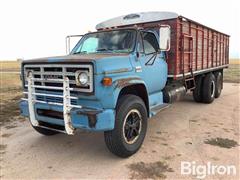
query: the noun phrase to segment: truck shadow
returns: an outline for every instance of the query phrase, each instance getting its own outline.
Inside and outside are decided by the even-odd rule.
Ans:
[[[39,136],[34,138],[30,146],[33,150],[36,148],[40,154],[48,154],[49,157],[54,157],[62,159],[71,159],[74,161],[81,161],[81,160],[86,158],[93,159],[97,162],[101,162],[102,160],[106,161],[107,159],[110,160],[119,159],[119,158],[110,153],[105,145],[103,133],[97,132],[77,132],[74,136],[70,136],[63,134],[58,134],[54,136],[48,136],[48,137],[40,135],[36,135]]]
[[[115,160],[122,159],[109,152],[105,144],[103,132],[90,132],[78,131],[74,136],[70,136],[63,134],[59,134],[52,136],[43,136],[35,132],[31,132],[34,133],[35,138],[32,138],[31,147],[39,149],[38,151],[44,154],[48,154],[50,156],[56,156],[58,153],[63,159],[71,157],[76,157],[75,160],[85,158],[90,158],[94,157],[95,161],[102,160],[106,161],[106,159],[111,160]],[[182,101],[182,103],[187,103],[187,104],[191,103],[197,105],[194,101],[190,92]],[[150,119],[149,124],[149,129],[153,125]],[[148,136],[152,136],[150,131],[149,132]],[[28,150],[31,151],[31,148]]]
[[[117,160],[122,159],[110,153],[105,144],[103,132],[92,132],[78,131],[74,136],[70,136],[63,134],[58,134],[54,136],[43,136],[35,132],[31,132],[34,133],[35,138],[32,138],[31,146],[37,148],[39,152],[52,156],[57,154],[61,155],[61,158],[78,157],[74,160],[85,158],[90,158],[94,157],[95,161],[101,160],[105,160],[103,161],[110,160]],[[188,93],[185,98],[181,100],[180,104],[190,104],[196,106],[202,105],[199,103],[197,103],[193,100],[192,93]],[[151,129],[151,126],[155,126],[153,122],[152,123],[150,119],[149,124],[149,129]],[[165,113],[161,113],[161,119],[164,119]],[[151,136],[151,131],[149,131],[147,136]],[[147,139],[144,140],[147,141]]]

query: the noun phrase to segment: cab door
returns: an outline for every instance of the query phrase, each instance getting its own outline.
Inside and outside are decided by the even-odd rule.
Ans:
[[[151,31],[141,31],[140,34],[138,41],[139,41],[139,45],[138,49],[140,56],[139,54],[139,59],[141,64],[143,76],[143,78],[146,84],[148,91],[149,94],[156,93],[162,90],[164,87],[166,83],[167,79],[167,64],[164,57],[164,54],[159,51],[158,35],[155,32]]]

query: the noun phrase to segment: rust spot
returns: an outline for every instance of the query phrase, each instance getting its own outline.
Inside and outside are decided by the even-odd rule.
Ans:
[[[136,77],[129,77],[131,78],[126,78],[117,80],[116,83],[115,89],[118,88],[122,88],[127,86],[133,83],[130,82],[136,80],[142,80],[140,78]]]
[[[96,118],[97,114],[101,112],[102,111],[98,111],[94,110],[95,111],[78,111],[77,114],[83,115],[87,115],[88,116],[88,120],[89,126],[90,128],[94,128],[96,126],[97,120],[96,121],[97,117]]]

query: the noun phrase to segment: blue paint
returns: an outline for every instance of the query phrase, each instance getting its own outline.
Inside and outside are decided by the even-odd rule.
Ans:
[[[62,58],[52,57],[54,58],[48,58],[48,62],[60,62],[66,60]]]
[[[19,106],[21,115],[27,117],[29,116],[28,103],[25,101],[20,101]]]
[[[96,122],[97,122],[95,127],[90,127],[88,121],[88,117],[87,115],[83,115],[78,113],[79,110],[77,108],[73,108],[70,113],[72,124],[74,128],[83,129],[90,131],[102,131],[111,130],[114,128],[115,116],[115,110],[113,109],[102,109],[100,113],[96,115]],[[55,105],[51,105],[51,106],[44,104],[36,103],[35,105],[35,109],[36,119],[40,120],[41,121],[53,124],[64,126],[64,122],[62,119],[58,119],[50,117],[41,116],[36,113],[36,109],[41,109],[52,110],[62,112],[63,108],[59,106]],[[28,103],[25,101],[20,101],[21,115],[28,117],[29,115],[28,107]],[[80,111],[85,111],[84,109]],[[96,111],[98,110],[100,109],[96,109]]]
[[[114,127],[115,118],[115,114],[114,110],[110,109],[106,109],[108,110],[103,110],[101,113],[97,114],[96,120],[97,122],[95,127],[93,128],[89,127],[88,121],[88,117],[85,115],[83,115],[77,114],[77,110],[71,112],[71,116],[73,125],[73,127],[81,129],[85,129],[91,131],[101,131],[112,130]]]
[[[163,100],[163,94],[160,90],[160,92],[156,92],[151,94],[150,96],[149,94],[149,102],[150,108],[151,108],[158,105],[162,104]]]
[[[111,130],[114,128],[115,120],[115,111],[119,95],[119,94],[124,87],[136,84],[141,84],[146,87],[149,104],[148,110],[155,106],[163,104],[163,97],[162,90],[165,86],[167,79],[167,65],[164,54],[162,52],[157,55],[154,64],[150,66],[145,65],[151,55],[146,55],[141,52],[139,58],[136,55],[138,45],[136,45],[134,52],[120,56],[105,57],[100,60],[93,60],[94,72],[94,93],[90,95],[79,94],[75,103],[84,107],[88,107],[103,111],[96,116],[97,122],[95,128],[90,128],[88,122],[88,118],[86,115],[78,114],[76,108],[71,111],[72,124],[75,128],[86,129],[92,131],[100,131]],[[43,104],[36,104],[34,109],[38,108],[49,109],[63,112],[63,108],[58,106]],[[48,117],[43,117],[36,115],[37,119],[51,123],[60,125],[64,125],[61,120]],[[27,102],[23,101],[20,104],[22,115],[29,116]],[[113,86],[102,86],[102,80],[105,77],[111,77],[113,81]],[[53,58],[48,58],[48,62],[60,63],[65,59],[55,57]],[[136,67],[141,67],[142,71],[140,72],[136,72]],[[126,69],[123,71],[116,74],[116,70]],[[159,39],[157,32],[153,32],[158,40]],[[127,83],[118,83],[124,79]],[[56,92],[52,92],[52,94],[60,94]],[[150,111],[149,116],[152,114]]]

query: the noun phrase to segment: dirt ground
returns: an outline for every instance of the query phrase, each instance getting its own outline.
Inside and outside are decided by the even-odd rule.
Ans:
[[[194,102],[190,94],[182,101],[174,104],[170,107],[149,120],[148,132],[143,145],[137,154],[127,159],[121,159],[111,154],[107,149],[104,143],[103,133],[78,132],[75,136],[69,136],[62,134],[50,137],[43,136],[34,131],[27,120],[18,116],[17,102],[11,99],[7,99],[2,103],[1,112],[5,121],[1,126],[0,164],[1,172],[1,179],[54,178],[83,178],[94,179],[98,178],[119,179],[129,178],[140,179],[146,178],[169,179],[196,179],[195,175],[181,175],[180,170],[181,161],[196,161],[196,164],[206,165],[209,162],[215,165],[235,165],[237,169],[237,176],[224,176],[220,175],[212,176],[207,176],[207,179],[239,179],[239,131],[240,109],[240,84],[234,83],[224,83],[224,89],[220,98],[216,99],[212,104],[202,104]],[[19,93],[10,93],[19,98]]]

